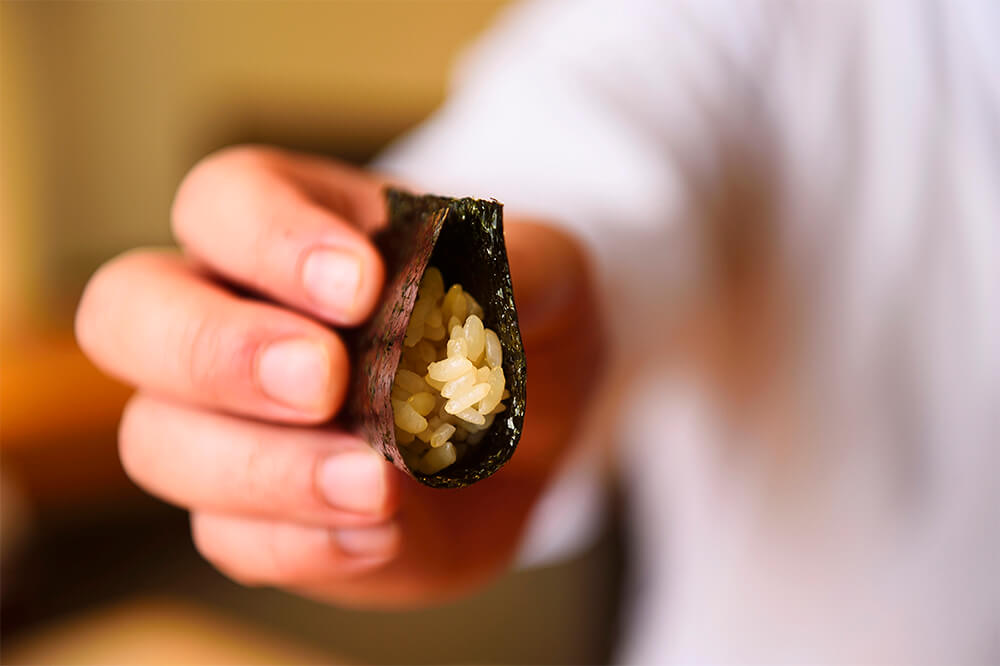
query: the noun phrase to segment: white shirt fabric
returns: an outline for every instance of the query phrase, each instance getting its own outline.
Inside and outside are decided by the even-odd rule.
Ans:
[[[801,430],[790,466],[754,430],[732,427],[721,401],[699,381],[664,364],[646,363],[625,382],[616,432],[632,507],[638,565],[618,659],[628,663],[997,663],[1000,659],[1000,117],[1000,4],[989,0],[795,2],[694,0],[616,2],[594,1],[526,3],[506,13],[460,65],[449,100],[427,123],[389,149],[377,166],[438,193],[498,198],[510,214],[525,213],[564,224],[586,241],[596,263],[620,367],[662,345],[681,304],[697,297],[715,267],[704,252],[712,199],[734,172],[757,183],[769,202],[766,236],[792,301],[787,350]],[[586,452],[577,457],[539,510],[527,545],[528,559],[557,555],[592,534],[599,505]],[[735,215],[729,228],[760,221]]]

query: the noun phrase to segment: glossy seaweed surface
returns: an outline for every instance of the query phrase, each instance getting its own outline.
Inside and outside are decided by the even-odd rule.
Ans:
[[[428,486],[452,488],[466,486],[491,475],[511,458],[521,435],[526,401],[526,366],[503,235],[501,203],[469,198],[454,199],[430,195],[417,196],[394,188],[386,191],[390,224],[375,240],[387,263],[387,280],[381,305],[370,323],[355,339],[357,369],[348,412],[365,438],[391,462]],[[497,332],[503,351],[503,367],[510,398],[483,440],[460,461],[431,476],[408,469],[395,441],[390,391],[402,351],[402,343],[422,277],[429,264],[441,270],[447,286],[459,282],[483,307],[485,325]]]

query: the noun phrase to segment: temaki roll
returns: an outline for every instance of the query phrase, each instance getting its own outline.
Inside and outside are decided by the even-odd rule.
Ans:
[[[390,224],[375,240],[387,265],[386,289],[374,317],[356,338],[356,371],[348,413],[366,439],[390,461],[426,485],[438,487],[463,487],[491,475],[511,458],[519,439],[524,419],[526,368],[503,236],[501,203],[468,198],[452,199],[430,195],[418,196],[394,188],[386,191]]]

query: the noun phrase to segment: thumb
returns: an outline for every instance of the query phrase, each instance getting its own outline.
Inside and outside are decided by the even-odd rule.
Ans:
[[[522,337],[526,346],[533,346],[560,338],[570,333],[578,326],[596,327],[595,301],[590,270],[584,250],[574,238],[555,227],[534,222],[514,220],[507,223],[505,237]]]

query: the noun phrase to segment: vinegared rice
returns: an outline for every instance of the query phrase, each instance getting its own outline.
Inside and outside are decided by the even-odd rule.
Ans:
[[[484,437],[498,413],[506,409],[501,400],[508,398],[502,366],[502,353],[498,335],[482,323],[483,311],[477,300],[455,283],[446,292],[442,274],[438,269],[431,267],[426,270],[404,339],[404,348],[391,393],[396,439],[409,467],[424,474],[435,474],[461,458]]]

